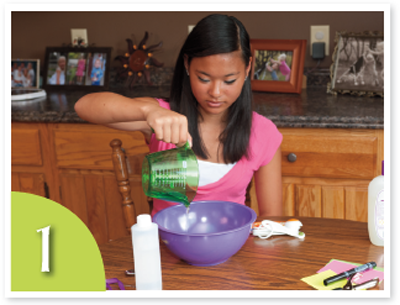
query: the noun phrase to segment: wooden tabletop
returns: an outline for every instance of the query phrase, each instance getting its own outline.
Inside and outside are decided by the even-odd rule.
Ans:
[[[313,290],[313,288],[300,279],[314,274],[332,259],[341,260],[360,264],[375,261],[378,267],[384,268],[384,248],[372,245],[368,236],[367,223],[344,220],[297,217],[304,224],[300,231],[304,232],[306,236],[304,240],[299,239],[285,235],[271,237],[267,239],[263,239],[250,235],[243,247],[234,255],[224,263],[215,266],[205,267],[198,267],[190,265],[178,258],[161,242],[161,253],[163,290]],[[133,255],[131,238],[128,236],[99,246],[102,255],[107,279],[112,278],[117,278],[124,284],[126,289],[135,289],[135,276],[125,276],[125,270],[133,268]],[[269,217],[270,220],[288,220],[288,217]],[[383,290],[383,281],[376,289]],[[260,221],[264,219],[256,219]]]

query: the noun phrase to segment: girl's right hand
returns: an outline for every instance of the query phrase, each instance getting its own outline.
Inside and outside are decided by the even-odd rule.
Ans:
[[[192,139],[189,133],[188,128],[188,122],[186,116],[185,116],[173,111],[159,107],[155,109],[148,114],[146,119],[148,124],[155,134],[157,140],[162,141],[168,143],[176,144],[177,147],[182,147],[188,140],[191,147],[192,147]]]

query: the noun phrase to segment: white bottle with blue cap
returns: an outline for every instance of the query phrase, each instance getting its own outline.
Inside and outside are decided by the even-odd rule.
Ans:
[[[368,229],[370,241],[377,246],[384,246],[384,161],[382,161],[382,174],[374,178],[370,183],[368,189]]]
[[[158,225],[152,222],[150,214],[142,214],[137,216],[137,223],[131,227],[133,247],[133,252],[135,272],[136,290],[162,290],[162,282],[161,265],[159,243]]]

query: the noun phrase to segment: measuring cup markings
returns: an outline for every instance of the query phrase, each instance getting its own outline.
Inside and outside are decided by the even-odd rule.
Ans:
[[[181,203],[188,207],[197,192],[198,176],[198,167],[197,160],[192,150],[188,147],[153,153],[147,156],[143,163],[142,178],[142,183],[144,191],[147,196]]]
[[[187,165],[186,161],[182,161],[183,169],[179,168],[159,169],[155,170],[151,180],[154,187],[161,187],[168,186],[171,188],[180,188],[186,190],[187,169]]]

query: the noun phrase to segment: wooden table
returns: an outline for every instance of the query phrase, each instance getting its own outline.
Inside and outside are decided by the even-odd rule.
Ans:
[[[384,267],[384,248],[375,246],[369,241],[367,223],[333,219],[297,217],[303,224],[301,231],[306,234],[305,240],[301,240],[286,235],[274,236],[264,240],[251,235],[241,249],[226,262],[215,266],[207,267],[198,267],[190,265],[178,258],[161,242],[161,248],[163,290],[313,290],[313,288],[300,279],[314,274],[332,259],[336,259],[360,264],[375,261],[378,267]],[[129,289],[135,289],[135,278],[124,274],[125,270],[133,268],[132,239],[128,236],[99,246],[103,259],[105,268],[106,278],[118,278]],[[288,220],[288,217],[269,217],[270,220]],[[375,289],[383,290],[383,282]]]

